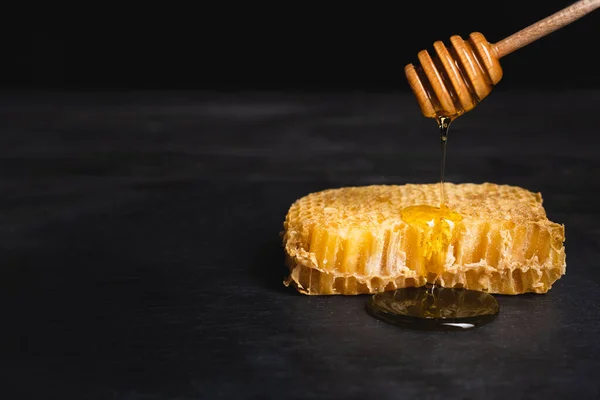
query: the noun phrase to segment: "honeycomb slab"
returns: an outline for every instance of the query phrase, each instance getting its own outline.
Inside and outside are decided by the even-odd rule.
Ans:
[[[289,209],[284,222],[283,241],[289,274],[283,283],[306,295],[348,295],[369,294],[432,283],[443,287],[462,288],[498,294],[546,293],[566,272],[565,233],[564,225],[549,221],[543,208],[541,195],[520,187],[487,183],[469,183],[455,184],[446,182],[444,186],[446,203],[440,208],[440,184],[379,185],[335,188],[309,194],[295,201]]]

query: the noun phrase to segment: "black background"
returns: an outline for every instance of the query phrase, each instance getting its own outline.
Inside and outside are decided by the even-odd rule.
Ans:
[[[44,10],[36,6],[35,12],[13,22],[14,15],[5,13],[6,23],[14,25],[4,37],[2,87],[13,88],[75,90],[121,90],[144,89],[334,91],[339,90],[404,91],[408,89],[403,73],[403,66],[414,61],[419,50],[430,47],[436,39],[446,41],[455,33],[465,38],[473,31],[482,32],[490,42],[494,43],[571,4],[567,1],[509,1],[501,2],[481,1],[423,1],[343,4],[294,2],[260,7],[241,3],[190,3],[176,6],[169,3],[138,6],[122,4],[117,8],[95,3]],[[600,22],[600,12],[585,17],[501,59],[505,77],[497,89],[504,90],[535,88],[591,88],[600,86],[600,75],[594,62]]]

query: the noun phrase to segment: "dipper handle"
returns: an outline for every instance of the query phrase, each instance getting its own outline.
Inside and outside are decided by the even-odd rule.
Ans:
[[[517,32],[494,44],[497,58],[499,59],[539,39],[579,19],[594,10],[600,7],[600,0],[580,0],[565,8],[525,28]]]

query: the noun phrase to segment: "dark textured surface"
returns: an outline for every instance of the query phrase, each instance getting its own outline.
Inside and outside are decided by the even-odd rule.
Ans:
[[[283,255],[278,234],[288,207],[298,197],[323,188],[378,183],[436,182],[439,172],[438,137],[434,121],[422,118],[410,94],[188,94],[166,93],[126,94],[2,94],[0,101],[0,302],[3,312],[0,333],[0,375],[5,399],[371,398],[375,399],[410,398],[597,398],[600,394],[600,305],[600,215],[598,209],[600,128],[597,122],[600,92],[497,92],[451,127],[448,148],[447,178],[454,182],[491,182],[515,184],[542,193],[549,218],[566,225],[568,272],[547,295],[499,296],[500,316],[490,324],[469,332],[419,332],[402,330],[375,319],[364,312],[365,297],[305,297],[283,287]]]

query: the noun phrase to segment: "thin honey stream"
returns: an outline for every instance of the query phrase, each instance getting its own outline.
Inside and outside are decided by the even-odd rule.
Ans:
[[[447,117],[439,117],[437,121],[440,132],[441,155],[440,178],[440,206],[441,208],[445,206],[445,190],[444,186],[445,178],[446,151],[448,136],[448,131],[452,120]]]

